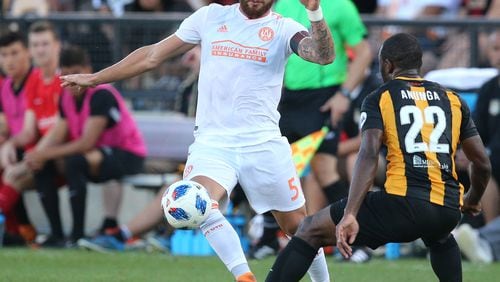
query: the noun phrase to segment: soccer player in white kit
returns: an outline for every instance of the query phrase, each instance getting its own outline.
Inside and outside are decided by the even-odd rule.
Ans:
[[[226,199],[236,183],[240,183],[252,207],[259,213],[271,210],[281,228],[289,235],[293,235],[305,215],[304,198],[291,156],[290,146],[280,132],[277,107],[280,99],[285,64],[289,55],[294,52],[305,60],[321,64],[331,63],[335,57],[332,37],[323,17],[318,0],[300,0],[305,7],[311,22],[311,31],[294,21],[271,12],[272,0],[240,0],[239,4],[224,6],[214,4],[201,8],[183,21],[179,28],[174,34],[155,44],[137,49],[121,61],[94,74],[80,74],[61,77],[65,87],[88,87],[132,77],[156,67],[165,60],[185,52],[197,45],[201,45],[201,66],[199,80],[195,134],[195,141],[190,147],[183,179],[196,181],[207,188],[213,201],[212,210],[208,218],[200,227],[210,244],[238,282],[256,281],[250,270],[236,232],[218,209],[218,201]],[[309,271],[312,281],[330,281],[324,255],[320,250]]]

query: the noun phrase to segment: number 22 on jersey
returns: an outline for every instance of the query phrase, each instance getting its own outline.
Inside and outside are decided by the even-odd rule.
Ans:
[[[409,129],[405,136],[404,141],[406,152],[409,153],[423,152],[428,151],[438,153],[449,153],[449,144],[439,143],[439,139],[443,134],[446,128],[446,116],[443,110],[437,106],[429,106],[423,109],[423,111],[416,106],[412,105],[406,105],[401,108],[400,113],[400,121],[402,125],[406,125],[411,124]],[[430,134],[428,143],[424,142],[417,142],[416,139],[421,132],[425,123],[433,124],[434,128]]]

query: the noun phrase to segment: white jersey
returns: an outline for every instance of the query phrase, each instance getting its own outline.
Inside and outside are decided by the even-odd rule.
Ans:
[[[277,108],[280,98],[286,60],[291,53],[290,39],[298,32],[307,30],[301,24],[272,12],[262,18],[250,20],[240,11],[239,3],[229,6],[211,4],[200,9],[184,20],[175,34],[184,42],[194,44],[201,44],[201,68],[199,77],[195,137],[197,142],[228,147],[248,146],[262,143],[281,135],[279,128],[279,115]]]

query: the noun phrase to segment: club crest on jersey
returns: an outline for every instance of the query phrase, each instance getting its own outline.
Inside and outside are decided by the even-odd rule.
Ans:
[[[264,27],[259,30],[259,37],[261,40],[266,42],[272,40],[274,37],[274,30],[269,27]]]

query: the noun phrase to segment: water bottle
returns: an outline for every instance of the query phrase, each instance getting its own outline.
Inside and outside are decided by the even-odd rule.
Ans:
[[[385,258],[388,260],[395,260],[399,258],[400,256],[400,244],[398,243],[387,243],[386,245]]]
[[[0,214],[0,247],[4,246],[3,245],[3,240],[5,229],[5,217],[1,212]]]

